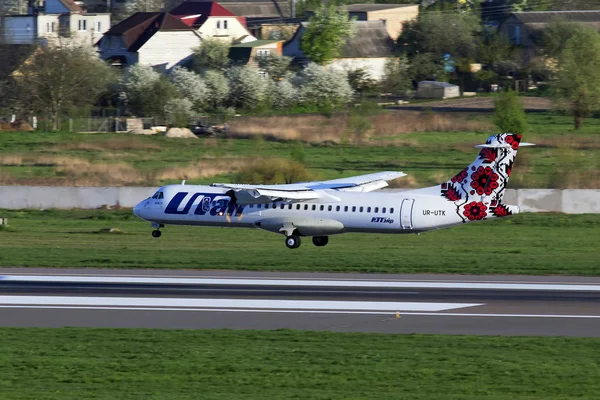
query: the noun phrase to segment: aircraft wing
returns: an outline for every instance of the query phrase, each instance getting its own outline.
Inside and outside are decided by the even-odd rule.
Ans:
[[[238,204],[251,204],[266,203],[274,201],[303,201],[327,198],[330,202],[335,197],[323,192],[325,190],[356,191],[367,192],[379,189],[388,186],[387,181],[407,175],[401,172],[388,171],[383,172],[325,181],[320,181],[290,184],[272,185],[223,184],[219,182],[210,186],[229,188],[235,191]]]

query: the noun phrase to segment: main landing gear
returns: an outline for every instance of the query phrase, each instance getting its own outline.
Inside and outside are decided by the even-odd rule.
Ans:
[[[152,236],[155,238],[159,238],[161,235],[162,234],[160,230],[156,229],[157,230],[152,231]]]
[[[293,249],[300,247],[301,241],[300,237],[297,235],[291,235],[286,237],[285,243],[288,248]],[[328,236],[313,236],[312,239],[314,245],[320,247],[327,245],[328,241]]]

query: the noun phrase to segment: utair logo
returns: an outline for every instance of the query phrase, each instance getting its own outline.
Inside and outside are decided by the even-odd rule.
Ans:
[[[242,215],[245,206],[236,205],[232,202],[230,197],[218,194],[212,194],[196,193],[192,195],[183,208],[181,208],[181,204],[190,192],[179,192],[174,196],[165,209],[165,214],[189,214],[194,204],[197,204],[193,212],[194,215],[204,215],[208,214],[212,216],[235,215]]]
[[[383,217],[373,217],[371,221],[373,223],[382,223],[393,224],[394,220],[395,219]]]

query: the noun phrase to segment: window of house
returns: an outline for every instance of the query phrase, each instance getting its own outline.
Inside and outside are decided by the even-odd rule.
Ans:
[[[229,21],[225,20],[223,22],[223,27],[224,29],[228,29],[228,22]]]
[[[102,26],[101,21],[98,21],[97,24],[97,32],[102,32]]]
[[[377,207],[375,207],[374,210],[375,213],[378,213],[379,208]]]
[[[87,29],[87,20],[83,19],[78,21],[78,30],[81,31],[86,31]]]
[[[259,49],[256,54],[257,54],[258,57],[266,57],[270,55],[270,50],[266,49]]]
[[[217,21],[216,22],[216,29],[220,29],[221,27],[221,21],[219,20]]]

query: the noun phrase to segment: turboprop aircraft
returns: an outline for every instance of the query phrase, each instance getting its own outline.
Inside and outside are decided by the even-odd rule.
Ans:
[[[164,225],[191,225],[229,227],[258,228],[285,235],[285,245],[291,249],[299,248],[302,237],[311,237],[315,246],[326,246],[330,235],[352,232],[375,233],[415,233],[516,214],[519,210],[518,206],[504,204],[502,200],[519,146],[531,144],[521,142],[521,135],[504,133],[490,136],[485,144],[474,146],[481,149],[475,161],[447,181],[432,187],[396,192],[375,191],[388,186],[387,181],[402,177],[404,173],[391,171],[326,181],[273,185],[228,184],[218,183],[206,186],[180,184],[163,186],[151,197],[137,204],[133,210],[136,216],[151,222],[153,237],[158,238]]]

